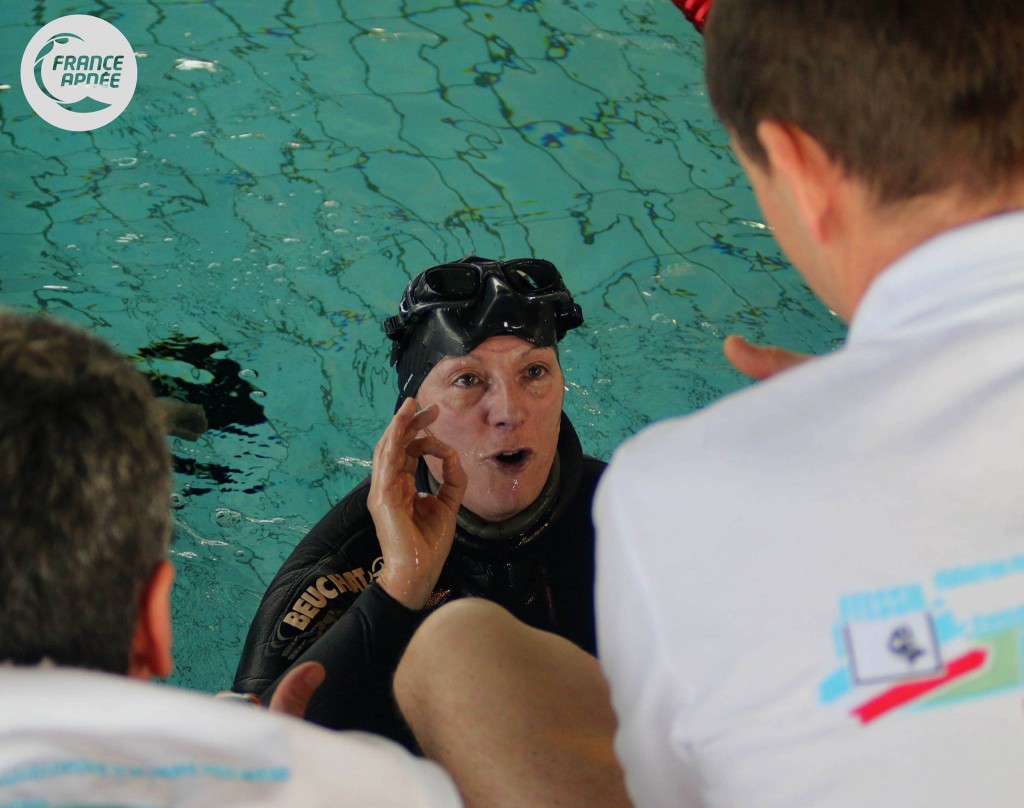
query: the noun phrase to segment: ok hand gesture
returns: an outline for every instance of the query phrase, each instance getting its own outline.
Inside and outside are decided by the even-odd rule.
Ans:
[[[383,552],[384,566],[378,582],[389,595],[410,609],[421,609],[435,586],[452,544],[457,514],[469,480],[454,450],[432,436],[417,437],[418,433],[433,423],[439,412],[435,405],[417,413],[415,399],[407,399],[396,413],[375,448],[368,505]],[[417,492],[415,484],[415,472],[420,458],[427,454],[443,460],[443,478],[436,495]]]

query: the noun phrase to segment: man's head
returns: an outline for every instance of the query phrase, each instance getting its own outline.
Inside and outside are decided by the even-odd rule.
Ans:
[[[706,33],[707,82],[715,109],[745,155],[765,169],[766,153],[758,137],[759,123],[780,120],[809,134],[844,171],[864,182],[880,205],[959,187],[966,195],[983,196],[1024,177],[1024,4],[1017,0],[844,0],[826,3],[816,0],[716,0]]]
[[[173,575],[165,557],[171,533],[169,502],[171,482],[169,455],[153,396],[145,380],[125,359],[88,333],[48,317],[25,317],[0,310],[0,626],[0,660],[32,665],[46,658],[58,664],[143,676],[168,674],[170,667],[170,629],[166,601]]]

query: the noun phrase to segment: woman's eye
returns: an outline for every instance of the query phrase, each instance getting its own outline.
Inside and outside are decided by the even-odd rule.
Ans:
[[[459,376],[455,379],[454,384],[460,387],[471,387],[480,382],[479,379],[475,374],[467,373]]]
[[[545,376],[548,372],[547,367],[537,364],[539,365],[531,365],[526,371],[527,377],[531,379],[539,379]]]

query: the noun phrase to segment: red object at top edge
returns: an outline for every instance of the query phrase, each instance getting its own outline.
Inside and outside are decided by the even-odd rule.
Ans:
[[[694,26],[699,32],[703,32],[705,25],[707,16],[712,4],[712,0],[672,0],[673,4],[683,12],[686,17]]]

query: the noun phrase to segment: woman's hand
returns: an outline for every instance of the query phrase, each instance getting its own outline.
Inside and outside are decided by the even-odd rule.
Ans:
[[[368,505],[383,552],[384,565],[378,582],[388,594],[409,608],[418,610],[424,606],[437,581],[452,545],[458,512],[469,480],[454,450],[432,436],[417,437],[418,433],[433,423],[439,413],[436,405],[417,412],[415,399],[407,399],[396,413],[375,448]],[[443,460],[441,485],[435,496],[416,491],[415,474],[419,459],[427,454]]]

